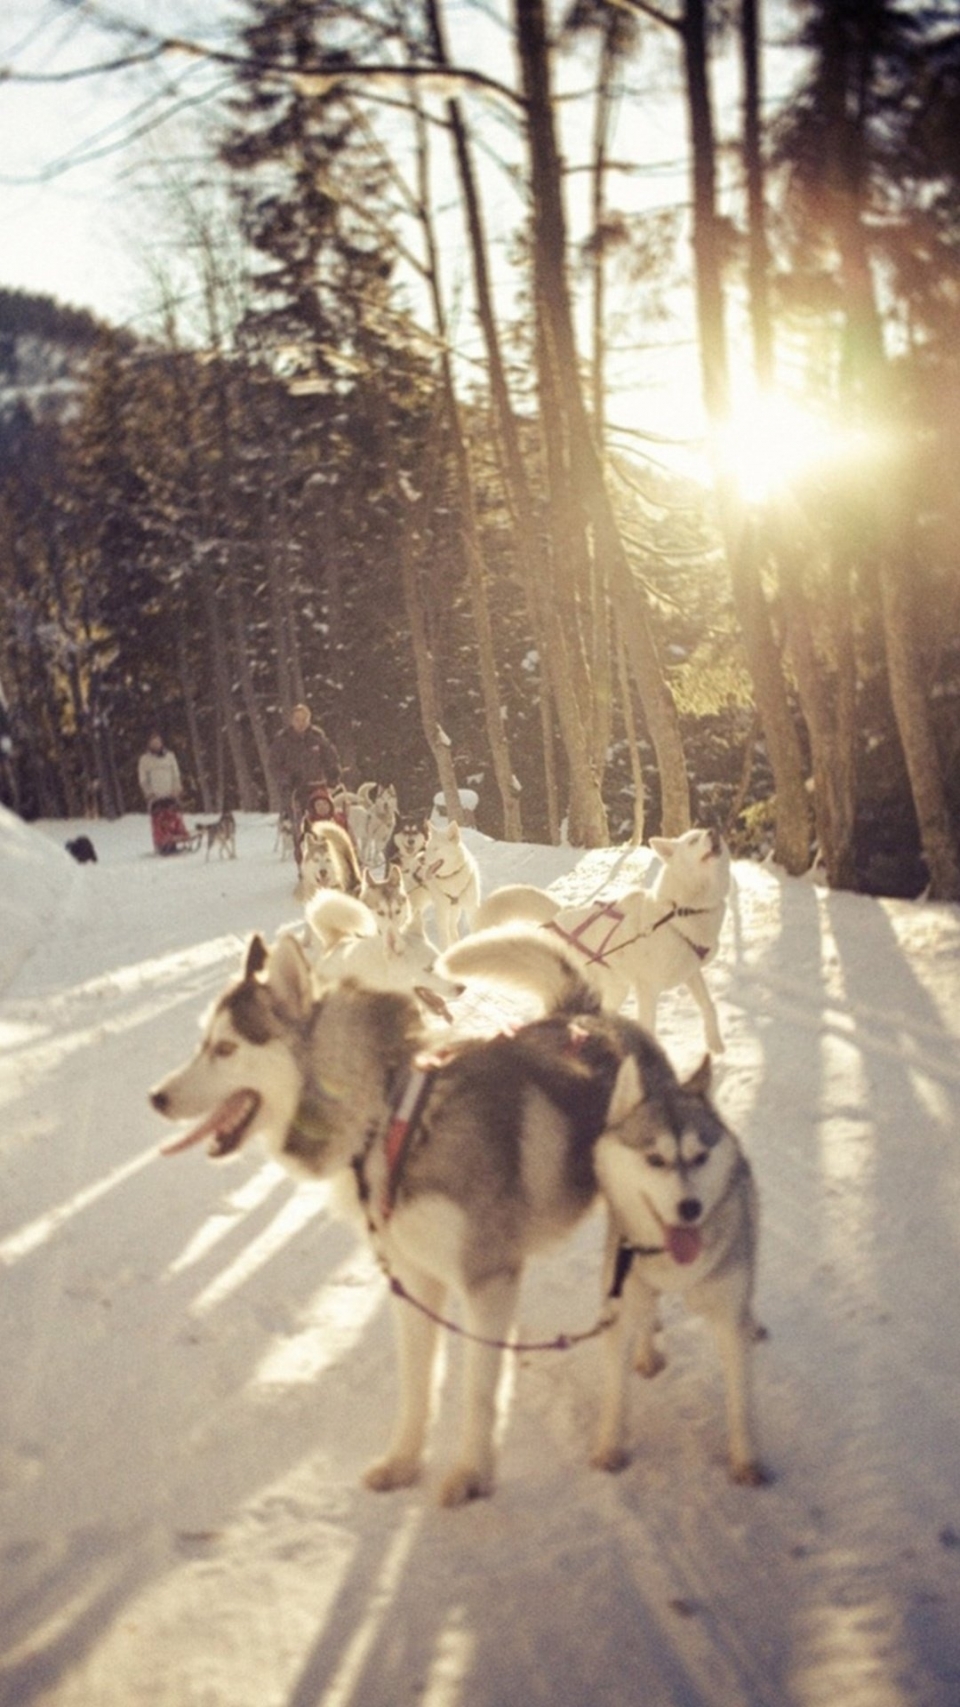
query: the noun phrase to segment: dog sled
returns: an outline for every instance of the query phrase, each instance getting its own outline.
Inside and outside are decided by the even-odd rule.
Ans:
[[[150,809],[152,833],[154,848],[158,854],[167,855],[183,850],[194,850],[199,844],[199,838],[187,828],[176,800],[165,798],[153,801]]]

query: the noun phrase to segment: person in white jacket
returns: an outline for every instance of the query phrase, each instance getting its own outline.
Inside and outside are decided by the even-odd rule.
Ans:
[[[138,779],[148,810],[152,810],[155,804],[161,801],[178,803],[182,792],[182,783],[178,762],[174,753],[166,748],[162,735],[154,732],[149,738],[146,751],[140,756],[138,767]]]

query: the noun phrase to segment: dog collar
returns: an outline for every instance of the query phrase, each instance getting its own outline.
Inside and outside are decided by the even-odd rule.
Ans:
[[[608,1299],[619,1299],[622,1295],[623,1289],[635,1257],[651,1257],[665,1254],[665,1246],[652,1247],[636,1245],[621,1239],[618,1245],[615,1258],[613,1276],[607,1295]]]

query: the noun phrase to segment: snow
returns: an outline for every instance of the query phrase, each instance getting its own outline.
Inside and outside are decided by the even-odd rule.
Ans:
[[[675,1306],[667,1309],[668,1370],[633,1391],[633,1461],[614,1479],[587,1468],[599,1346],[514,1358],[505,1388],[500,1484],[494,1498],[451,1513],[434,1503],[440,1467],[449,1461],[458,1382],[444,1384],[429,1474],[412,1491],[376,1496],[359,1485],[363,1464],[383,1446],[396,1385],[385,1284],[368,1255],[327,1211],[324,1187],[298,1186],[252,1150],[229,1166],[156,1154],[166,1129],[147,1107],[146,1090],[193,1047],[199,1014],[237,966],[245,935],[296,921],[291,866],[281,864],[267,817],[240,816],[237,861],[152,857],[146,819],[30,826],[0,814],[0,1359],[0,1704],[96,1707],[633,1707],[957,1707],[960,1687],[960,909],[853,897],[738,861],[719,957],[708,973],[728,1045],[717,1072],[717,1101],[751,1153],[764,1211],[758,1310],[770,1331],[756,1370],[770,1488],[740,1489],[726,1481],[720,1372],[706,1328]],[[507,881],[547,883],[572,900],[643,875],[647,851],[513,847],[467,832],[489,888]],[[581,1328],[597,1315],[598,1218],[529,1270],[520,1325],[525,1337]],[[681,1069],[702,1052],[699,1016],[685,991],[662,1001],[661,1038]],[[62,849],[73,834],[91,834],[100,863],[81,868]]]

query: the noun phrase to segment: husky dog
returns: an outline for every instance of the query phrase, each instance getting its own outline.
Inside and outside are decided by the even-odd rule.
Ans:
[[[362,864],[376,867],[383,862],[397,819],[397,797],[394,785],[379,788],[374,782],[366,782],[354,793],[346,795],[343,805],[347,822]]]
[[[293,853],[294,831],[292,816],[289,811],[283,811],[278,816],[276,826],[274,849],[279,855],[281,860],[286,860]]]
[[[393,834],[397,819],[398,811],[396,789],[392,784],[380,789],[368,805],[363,839],[360,843],[364,864],[374,867],[380,866],[385,862],[386,850]]]
[[[677,984],[686,984],[701,1011],[708,1050],[718,1053],[724,1050],[715,1008],[701,969],[715,954],[724,916],[729,882],[730,856],[717,831],[696,829],[676,839],[652,837],[649,845],[664,863],[652,890],[636,888],[615,899],[560,910],[540,928],[567,946],[607,1007],[618,1009],[633,989],[639,1024],[653,1032],[659,994]],[[517,947],[513,949],[508,926],[484,938],[477,934],[473,975],[527,987],[542,996],[548,994],[554,974],[552,959],[529,954],[523,930]],[[544,990],[532,980],[539,974],[547,978]]]
[[[295,893],[297,899],[306,902],[321,889],[336,889],[352,895],[360,893],[362,875],[355,848],[349,834],[338,824],[332,821],[314,823],[304,833],[301,854],[300,874]]]
[[[406,934],[413,914],[397,866],[382,880],[365,873],[360,894],[356,897],[329,890],[319,892],[307,906],[307,922],[311,935],[306,944],[308,956],[322,980],[348,976],[375,989],[411,991],[426,1009],[451,1023],[453,1017],[447,1004],[462,992],[462,987],[434,972],[436,950],[421,934]]]
[[[666,1366],[656,1342],[658,1297],[665,1292],[678,1293],[713,1325],[726,1381],[730,1474],[735,1481],[758,1486],[767,1479],[757,1454],[751,1378],[751,1348],[766,1335],[752,1313],[759,1215],[756,1190],[748,1159],[709,1101],[711,1073],[709,1055],[680,1088],[684,1117],[671,1123],[648,1099],[648,1082],[635,1052],[624,1053],[606,1118],[606,1129],[594,1145],[594,1170],[608,1208],[607,1270],[610,1277],[610,1298],[621,1302],[605,1340],[605,1377],[601,1419],[592,1462],[596,1467],[615,1471],[625,1465],[626,1371],[635,1344],[635,1369],[651,1378]],[[549,994],[549,1004],[558,1012],[586,1001],[579,963],[569,950],[541,931],[530,930],[525,940],[528,957],[543,964],[532,979]],[[481,937],[460,941],[437,960],[437,972],[471,983]]]
[[[411,930],[423,934],[423,916],[431,900],[425,877],[425,855],[428,833],[428,820],[424,817],[399,817],[386,851],[387,861],[399,865],[405,886],[413,911]]]
[[[344,898],[332,889],[320,891],[307,906],[308,923],[324,949],[328,951],[346,938],[377,936],[381,938],[388,953],[399,953],[412,924],[413,914],[399,868],[393,865],[383,879],[364,869],[358,895]]]
[[[398,953],[413,923],[413,909],[405,888],[400,867],[392,863],[383,878],[378,878],[368,870],[364,871],[359,899],[372,915],[377,932],[390,952]]]
[[[474,919],[474,930],[480,931],[513,922],[541,924],[555,918],[561,909],[561,903],[546,891],[533,885],[519,883],[500,886],[481,901]]]
[[[461,918],[465,921],[468,930],[472,929],[480,898],[480,875],[476,859],[463,842],[459,824],[455,820],[443,829],[432,823],[428,825],[424,856],[423,878],[434,910],[438,939],[443,946],[453,944],[458,938]]]
[[[666,1366],[656,1342],[659,1296],[666,1291],[680,1293],[691,1307],[708,1320],[716,1336],[725,1377],[730,1475],[735,1482],[758,1487],[768,1480],[757,1453],[751,1370],[753,1342],[766,1336],[754,1318],[752,1305],[758,1226],[757,1194],[749,1164],[737,1141],[709,1104],[710,1057],[682,1089],[689,1099],[700,1099],[695,1116],[672,1130],[660,1122],[651,1123],[644,1084],[632,1055],[621,1064],[607,1118],[608,1129],[595,1146],[595,1171],[610,1210],[608,1258],[612,1268],[611,1293],[623,1302],[605,1339],[604,1401],[592,1463],[612,1472],[626,1464],[626,1377],[631,1359],[640,1374],[651,1379]]]
[[[683,1175],[686,1206],[676,1212],[684,1229],[703,1223],[701,1250],[687,1263],[691,1280],[722,1266],[707,1230],[710,1203],[698,1158],[724,1165],[733,1143],[697,1085],[681,1086],[661,1048],[628,1018],[599,1011],[595,997],[575,974],[569,977],[565,1005],[547,1018],[494,1038],[463,1039],[439,1057],[423,1058],[432,1033],[409,995],[366,988],[350,979],[317,990],[305,955],[291,936],[281,936],[271,950],[259,935],[248,945],[241,976],[216,1000],[192,1060],[154,1087],[150,1101],[164,1117],[197,1123],[163,1148],[171,1154],[206,1139],[213,1157],[230,1155],[256,1133],[291,1171],[310,1178],[335,1176],[339,1205],[358,1219],[392,1282],[402,1387],[398,1415],[387,1453],[367,1470],[367,1486],[383,1490],[412,1484],[420,1474],[428,1425],[440,1313],[451,1288],[463,1301],[465,1404],[458,1460],[442,1486],[442,1502],[452,1506],[492,1491],[495,1470],[494,1425],[503,1351],[515,1317],[523,1264],[534,1251],[574,1226],[596,1198],[595,1151],[602,1136],[612,1152],[603,1165],[612,1189],[637,1198],[651,1173],[650,1156],[696,1170],[697,1207]],[[617,1407],[608,1399],[599,1451],[609,1447]],[[618,1125],[608,1128],[608,1107],[619,1084]],[[626,1059],[635,1063],[635,1076],[620,1079]],[[642,1087],[643,1103],[633,1108],[634,1087]],[[657,1244],[671,1238],[665,1217]],[[622,1225],[632,1228],[628,1201]]]
[[[217,820],[204,823],[197,823],[194,832],[199,845],[205,845],[205,864],[209,859],[211,850],[216,846],[220,858],[236,858],[236,822],[233,813],[227,811],[222,813]]]

